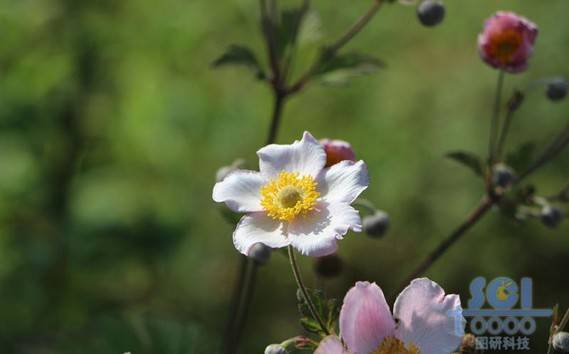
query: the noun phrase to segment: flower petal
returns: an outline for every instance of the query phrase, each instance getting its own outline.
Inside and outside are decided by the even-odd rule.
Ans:
[[[331,335],[324,338],[320,343],[314,354],[345,354],[344,349],[342,344],[340,340],[337,336]]]
[[[401,292],[394,305],[394,317],[399,320],[397,331],[397,336],[406,343],[414,343],[420,350],[420,354],[431,354],[450,353],[458,347],[464,334],[465,321],[463,317],[460,299],[458,295],[446,295],[443,289],[436,283],[426,278],[412,280],[410,285]]]
[[[305,132],[301,141],[296,141],[290,145],[281,145],[273,144],[264,147],[257,152],[260,160],[260,173],[267,178],[275,178],[281,171],[293,172],[314,177],[324,168],[326,161],[326,154],[322,145],[309,133]]]
[[[264,210],[260,203],[261,199],[260,192],[261,187],[267,182],[260,173],[252,171],[239,170],[231,173],[221,181],[215,184],[212,196],[213,200],[217,202],[225,202],[228,207],[234,211],[239,212],[254,212]]]
[[[233,235],[234,244],[238,251],[246,255],[248,254],[250,248],[256,243],[260,242],[271,248],[279,248],[288,246],[289,242],[284,233],[282,223],[269,217],[264,213],[251,213],[251,214],[243,216],[237,225]]]
[[[344,300],[340,315],[339,323],[341,335],[349,350],[356,354],[368,354],[378,347],[385,337],[393,335],[395,327],[395,323],[382,291],[375,283],[363,282],[357,282],[355,286],[348,291]]]
[[[342,161],[323,171],[319,177],[319,189],[324,200],[331,203],[336,202],[341,202],[350,204],[368,187],[369,181],[366,163],[362,161],[355,162],[349,161]]]
[[[324,203],[320,203],[312,213],[303,217],[299,217],[295,219],[288,224],[288,236],[292,245],[304,255],[318,257],[328,255],[335,252],[337,248],[336,241],[344,235],[351,229],[357,232],[361,231],[361,219],[357,210],[344,203],[336,203],[330,204]]]

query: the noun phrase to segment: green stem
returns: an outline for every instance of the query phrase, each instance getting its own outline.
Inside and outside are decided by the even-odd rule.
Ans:
[[[414,279],[421,276],[443,255],[447,252],[449,248],[453,245],[465,235],[467,231],[471,229],[489,211],[496,201],[488,196],[485,196],[481,201],[477,208],[448,236],[441,242],[437,248],[430,253],[408,277],[401,284],[397,293],[399,293]]]
[[[331,333],[319,315],[313,302],[309,295],[305,285],[304,285],[299,268],[298,267],[292,246],[288,246],[288,254],[291,267],[295,280],[299,289],[300,290],[305,301],[313,318],[318,322],[322,330],[327,336]]]
[[[500,111],[501,107],[502,95],[504,79],[504,71],[499,70],[496,88],[495,94],[495,98],[492,117],[491,120],[489,140],[489,165],[492,166],[496,161],[496,143],[498,134],[499,120]]]
[[[332,44],[326,48],[328,52],[334,53],[338,51],[355,37],[370,21],[375,15],[380,8],[383,2],[382,0],[373,0],[373,3],[369,10],[362,16],[337,40]]]
[[[375,214],[377,211],[377,207],[376,209],[372,202],[364,198],[359,198],[354,202],[351,204],[354,206],[359,206],[361,207],[371,214]]]
[[[373,0],[373,3],[369,10],[362,16],[342,35],[333,43],[324,47],[322,52],[306,72],[293,84],[285,91],[289,94],[293,94],[301,91],[312,78],[319,65],[328,58],[333,57],[336,53],[353,39],[358,33],[362,31],[379,10],[384,0]]]

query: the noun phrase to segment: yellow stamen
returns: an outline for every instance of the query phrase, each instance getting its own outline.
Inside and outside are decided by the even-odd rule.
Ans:
[[[276,220],[289,221],[299,215],[305,215],[310,211],[314,210],[317,198],[321,195],[316,191],[317,183],[311,176],[300,176],[296,173],[288,172],[281,172],[275,180],[269,182],[261,188],[261,204],[269,216]]]
[[[382,342],[379,347],[369,354],[420,354],[419,350],[412,342],[406,346],[400,339],[391,336],[385,338]]]

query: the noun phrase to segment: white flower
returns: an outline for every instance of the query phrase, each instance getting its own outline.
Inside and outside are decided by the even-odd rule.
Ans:
[[[258,151],[260,172],[239,170],[232,173],[213,187],[213,201],[224,202],[233,211],[247,213],[239,222],[233,234],[233,240],[236,248],[242,253],[247,255],[252,245],[259,242],[273,248],[285,247],[291,245],[305,255],[314,256],[323,256],[335,252],[337,248],[336,242],[350,230],[361,232],[361,219],[358,212],[350,205],[368,185],[367,169],[364,162],[343,161],[325,169],[326,154],[321,144],[309,133],[305,132],[302,139],[290,145],[268,145]]]

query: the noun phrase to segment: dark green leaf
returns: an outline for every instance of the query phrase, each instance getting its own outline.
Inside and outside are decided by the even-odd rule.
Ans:
[[[324,82],[333,83],[341,83],[355,76],[367,74],[385,66],[383,62],[379,59],[369,55],[356,52],[351,52],[343,54],[339,54],[328,57],[329,53],[324,52],[320,60],[320,64],[314,73],[315,76],[319,76]]]
[[[328,328],[330,330],[336,331],[336,323],[339,316],[340,306],[339,302],[335,299],[327,299],[322,291],[317,289],[307,289],[310,297],[315,306],[315,310]],[[297,295],[299,310],[302,317],[301,324],[306,328],[305,324],[302,322],[306,322],[315,324],[317,333],[313,331],[310,333],[316,333],[323,334],[317,321],[313,318],[308,306],[304,299],[300,290],[298,290]]]
[[[476,175],[481,176],[483,175],[484,165],[481,159],[475,154],[470,152],[462,151],[455,151],[445,154],[446,157],[455,161],[467,167],[473,171]]]
[[[244,46],[238,45],[231,45],[224,54],[214,61],[211,65],[215,68],[228,65],[241,66],[246,67],[254,72],[257,78],[261,80],[265,78],[264,72],[254,52],[249,48]]]
[[[301,325],[307,332],[311,333],[318,334],[322,332],[322,330],[320,326],[317,321],[311,318],[307,317],[303,317],[300,321]]]
[[[308,12],[308,2],[304,2],[300,7],[291,9],[284,10],[281,15],[280,22],[277,27],[277,39],[276,44],[278,57],[281,58],[282,56],[289,47],[293,47],[296,43],[305,17]]]
[[[521,145],[511,153],[507,155],[506,160],[506,164],[508,165],[516,171],[521,171],[526,169],[530,164],[533,160],[535,156],[537,145],[533,142],[528,142]]]

